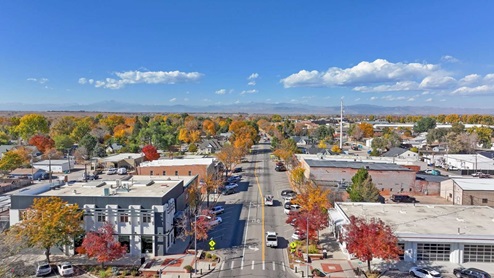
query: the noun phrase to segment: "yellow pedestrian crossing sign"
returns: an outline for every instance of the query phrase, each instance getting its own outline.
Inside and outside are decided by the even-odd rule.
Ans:
[[[216,249],[215,248],[216,243],[212,238],[209,242],[210,249],[211,251]]]
[[[295,253],[295,251],[297,247],[297,243],[295,242],[291,242],[289,245],[291,249],[292,254],[294,251]]]

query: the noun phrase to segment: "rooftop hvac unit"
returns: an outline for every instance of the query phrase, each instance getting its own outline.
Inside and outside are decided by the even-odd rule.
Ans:
[[[103,191],[103,195],[106,196],[110,196],[110,188],[104,188]]]

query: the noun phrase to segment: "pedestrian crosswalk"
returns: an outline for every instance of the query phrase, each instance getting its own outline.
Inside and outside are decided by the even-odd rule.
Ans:
[[[241,270],[246,269],[250,269],[252,270],[257,269],[277,271],[287,271],[286,267],[285,262],[281,261],[250,261],[230,260],[232,261],[227,260],[222,262],[220,269],[222,270],[241,269]]]

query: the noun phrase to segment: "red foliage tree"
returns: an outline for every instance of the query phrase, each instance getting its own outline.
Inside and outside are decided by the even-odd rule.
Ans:
[[[193,226],[194,230],[191,232],[195,233],[197,240],[204,240],[208,238],[208,234],[209,230],[213,227],[210,224],[210,222],[215,216],[211,214],[209,210],[203,210],[200,215],[195,220],[193,224]],[[194,225],[197,225],[197,228],[194,228]]]
[[[46,151],[51,149],[54,148],[55,144],[54,140],[49,137],[42,135],[35,135],[29,139],[28,143],[31,145],[36,147],[40,152],[45,153],[46,153]]]
[[[146,160],[151,161],[158,159],[160,156],[155,147],[151,145],[147,145],[143,147],[142,152],[144,153]]]
[[[369,273],[371,271],[370,264],[373,258],[379,258],[385,260],[398,260],[402,250],[398,245],[398,241],[390,226],[386,225],[381,219],[371,218],[368,222],[363,218],[352,216],[350,218],[350,223],[345,228],[347,232],[344,234],[342,239],[346,244],[348,252],[362,261],[367,261],[368,271]]]
[[[77,248],[77,251],[82,254],[86,254],[90,258],[96,258],[102,265],[104,268],[104,263],[119,259],[125,255],[127,251],[127,247],[116,240],[113,235],[114,233],[113,225],[109,223],[105,223],[98,231],[91,231],[87,233],[83,241],[81,246]]]
[[[296,230],[299,230],[306,234],[307,234],[307,221],[309,221],[309,240],[318,240],[318,232],[328,227],[329,223],[328,219],[327,210],[323,209],[318,206],[313,206],[310,211],[304,210],[297,212],[291,212],[285,223],[290,224],[294,220],[294,226]]]

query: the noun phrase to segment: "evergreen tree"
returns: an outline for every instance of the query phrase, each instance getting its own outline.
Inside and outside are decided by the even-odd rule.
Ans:
[[[349,197],[352,202],[378,202],[380,195],[379,190],[377,189],[372,181],[372,177],[368,173],[367,169],[361,168],[357,172],[352,178],[352,184],[347,190]]]

